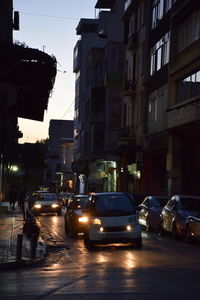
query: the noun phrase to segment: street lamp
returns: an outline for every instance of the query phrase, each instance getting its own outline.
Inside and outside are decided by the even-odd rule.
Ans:
[[[17,172],[18,170],[18,166],[16,165],[11,165],[10,167],[10,171],[13,172]]]

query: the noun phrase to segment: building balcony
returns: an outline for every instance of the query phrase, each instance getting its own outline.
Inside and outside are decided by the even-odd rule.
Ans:
[[[124,90],[122,95],[125,96],[131,96],[135,95],[136,91],[136,84],[135,80],[125,80],[124,83]]]
[[[132,34],[128,37],[128,50],[134,50],[136,48],[137,42],[137,32],[136,32]]]
[[[191,4],[192,5],[194,4],[190,2],[193,2],[189,0],[174,0],[172,8],[172,18],[174,18],[179,14],[183,12],[183,9],[184,11],[186,7],[188,4],[191,8]],[[195,0],[194,2],[196,2]]]
[[[118,147],[122,150],[129,149],[129,150],[134,148],[135,147],[136,139],[136,135],[134,127],[124,127],[119,130],[118,139],[118,143],[117,141]]]
[[[124,9],[124,13],[122,17],[123,18],[125,19],[130,16],[133,12],[138,2],[138,0],[128,0],[125,2]]]
[[[56,58],[36,49],[25,47],[23,45],[13,44],[6,44],[0,43],[0,57],[1,61],[0,68],[1,80],[0,78],[1,90],[5,97],[1,97],[0,110],[1,113],[6,113],[18,117],[41,121],[43,121],[44,110],[46,110],[48,105],[49,96],[55,81],[56,71]],[[2,103],[3,99],[7,99],[5,103]]]
[[[120,128],[119,133],[119,139],[127,139],[127,140],[135,138],[135,132],[133,127],[123,127],[125,128]]]

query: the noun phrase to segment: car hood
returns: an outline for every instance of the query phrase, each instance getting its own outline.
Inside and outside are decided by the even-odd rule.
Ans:
[[[158,213],[159,214],[162,210],[162,208],[160,207],[152,207],[151,210],[153,213]]]
[[[76,209],[78,210],[74,210],[74,213],[78,216],[83,216],[84,214],[84,210],[80,209]]]
[[[199,212],[195,211],[192,211],[180,210],[180,214],[184,217],[186,218],[190,216],[194,216],[195,217],[199,215]]]
[[[38,204],[43,205],[49,205],[56,204],[60,204],[57,200],[53,201],[47,201],[49,200],[45,201],[35,201],[34,205]]]
[[[118,216],[110,217],[112,216],[104,217],[96,217],[101,220],[102,227],[103,226],[125,226],[129,224],[134,224],[138,223],[136,215],[130,215],[126,216]]]

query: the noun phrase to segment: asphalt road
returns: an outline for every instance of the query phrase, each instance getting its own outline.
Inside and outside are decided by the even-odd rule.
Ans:
[[[64,228],[64,220],[63,216],[46,215],[38,217],[42,226],[42,234],[48,247],[48,255],[43,265],[38,267],[12,270],[0,272],[0,299],[89,299],[126,299],[158,300],[169,299],[198,299],[200,291],[199,277],[200,271],[200,245],[188,245],[181,241],[175,241],[169,236],[159,236],[155,233],[149,233],[143,232],[143,248],[140,250],[129,247],[113,246],[99,247],[96,251],[90,252],[84,247],[82,236],[79,236],[78,240],[71,239],[65,235]]]

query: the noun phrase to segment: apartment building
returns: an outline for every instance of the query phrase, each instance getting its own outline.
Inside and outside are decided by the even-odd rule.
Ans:
[[[133,172],[134,178],[133,189],[144,194],[154,193],[159,194],[172,194],[176,193],[199,194],[199,158],[199,99],[200,95],[199,86],[199,63],[200,57],[199,46],[200,24],[199,11],[200,3],[196,1],[173,1],[169,0],[137,1],[128,0],[125,5],[124,20],[127,28],[126,39],[127,53],[126,51],[128,88],[123,95],[124,106],[123,111],[124,128],[133,127],[132,134],[133,138],[129,137],[129,143],[132,143],[134,151],[127,151],[127,155],[124,159],[129,173]],[[132,154],[134,163],[131,168],[127,161]]]
[[[168,142],[167,168],[168,182],[168,189],[170,193],[181,192],[185,194],[200,194],[200,188],[199,184],[200,176],[200,161],[199,157],[200,149],[200,1],[185,1],[175,1],[171,11],[171,41],[170,50],[169,73],[167,118],[167,124],[169,137]]]
[[[73,166],[74,171],[79,179],[85,182],[85,191],[94,191],[116,190],[117,186],[117,180],[116,171],[119,158],[117,140],[118,131],[121,125],[121,100],[124,50],[123,41],[123,23],[120,19],[123,12],[124,1],[113,1],[98,0],[94,8],[99,11],[96,19],[81,19],[77,28],[77,34],[82,35],[74,50],[74,70],[76,74],[75,117],[75,143],[74,156],[75,160]],[[79,61],[79,67],[76,66]]]
[[[166,194],[170,195],[176,193],[199,194],[199,143],[200,57],[200,20],[199,16],[200,2],[189,0],[151,0],[103,1],[97,1],[96,8],[100,9],[99,17],[95,20],[102,43],[99,48],[93,43],[97,40],[94,32],[95,39],[90,41],[87,51],[79,57],[86,60],[86,68],[82,65],[79,71],[84,74],[86,85],[81,90],[85,97],[79,97],[80,103],[77,107],[82,114],[77,141],[82,144],[83,148],[78,148],[79,158],[83,168],[78,170],[78,174],[83,173],[88,187],[97,191],[112,189],[147,194]],[[109,16],[116,13],[116,5],[122,5],[115,20],[115,29],[108,28]],[[122,39],[116,26],[124,30]],[[81,34],[81,44],[85,37]]]

